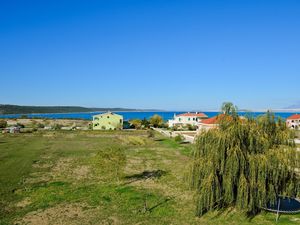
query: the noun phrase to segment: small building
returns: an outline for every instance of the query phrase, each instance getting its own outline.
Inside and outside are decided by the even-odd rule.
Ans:
[[[300,129],[300,114],[294,114],[292,115],[286,119],[286,124],[288,128],[297,130]]]
[[[206,114],[198,112],[193,113],[187,112],[189,113],[180,114],[178,115],[174,114],[174,118],[173,119],[168,121],[168,123],[169,127],[180,126],[185,126],[189,124],[193,126],[197,126],[198,123],[203,119],[209,118],[208,117]]]
[[[108,112],[106,113],[95,115],[93,117],[92,126],[93,130],[117,130],[123,129],[123,116],[121,115],[116,114],[112,112]]]

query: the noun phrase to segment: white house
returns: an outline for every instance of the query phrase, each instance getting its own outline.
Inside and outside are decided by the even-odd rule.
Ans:
[[[292,129],[296,129],[296,130],[300,129],[300,114],[294,114],[287,118],[286,123],[287,127],[291,128]]]
[[[192,113],[188,112],[189,113],[180,114],[178,115],[174,114],[174,118],[173,119],[168,121],[168,123],[169,127],[180,126],[184,126],[189,124],[193,126],[195,126],[203,119],[209,118],[208,117],[206,114],[197,112],[196,113]]]

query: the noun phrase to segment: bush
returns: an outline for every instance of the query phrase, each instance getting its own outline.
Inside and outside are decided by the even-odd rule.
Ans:
[[[163,123],[163,121],[162,117],[156,114],[154,115],[150,118],[150,123],[155,127],[161,127]]]
[[[7,126],[7,121],[5,120],[0,120],[0,128],[6,128]]]
[[[173,131],[177,131],[178,129],[178,125],[174,125],[172,128]]]
[[[175,141],[180,143],[180,141],[181,143],[184,139],[182,135],[177,135],[174,139]]]
[[[40,123],[39,122],[36,126],[36,128],[44,128],[46,126],[44,124]]]
[[[133,119],[128,122],[132,125],[134,125],[132,126],[136,129],[141,129],[142,125],[142,121],[139,119]]]
[[[153,138],[155,135],[154,131],[152,129],[148,129],[150,130],[147,130],[147,134],[148,138]]]
[[[145,117],[141,122],[142,126],[145,128],[149,128],[150,127],[150,123]]]
[[[21,128],[25,128],[25,125],[20,123],[17,123],[17,126]]]
[[[58,124],[54,124],[53,127],[54,130],[60,130],[62,127],[62,125]]]

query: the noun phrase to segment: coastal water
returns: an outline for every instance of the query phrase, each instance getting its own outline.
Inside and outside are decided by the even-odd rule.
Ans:
[[[27,114],[25,115],[29,118],[39,118],[60,119],[82,119],[91,120],[93,115],[95,115],[104,112],[85,112],[83,113],[60,113],[38,114]],[[118,114],[123,115],[124,119],[124,120],[137,119],[144,119],[144,118],[148,119],[154,115],[155,114],[161,115],[163,119],[166,120],[172,119],[174,116],[174,114],[179,114],[185,112],[163,111],[161,112],[115,112]],[[293,114],[297,113],[295,112],[274,112],[275,116],[278,117],[285,119]],[[244,116],[248,115],[252,117],[256,117],[265,113],[266,112],[239,112],[239,115]],[[20,118],[20,117],[25,114],[8,114],[4,115],[0,115],[0,118]],[[218,112],[204,112],[208,117],[212,117],[220,113]]]

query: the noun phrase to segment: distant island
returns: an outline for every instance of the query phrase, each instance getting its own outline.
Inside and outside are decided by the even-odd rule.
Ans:
[[[130,112],[139,111],[160,111],[162,110],[148,109],[138,109],[118,108],[91,108],[76,106],[24,106],[16,105],[4,104],[0,104],[0,114],[22,114],[43,113],[69,113],[86,112],[117,111],[126,111]]]

